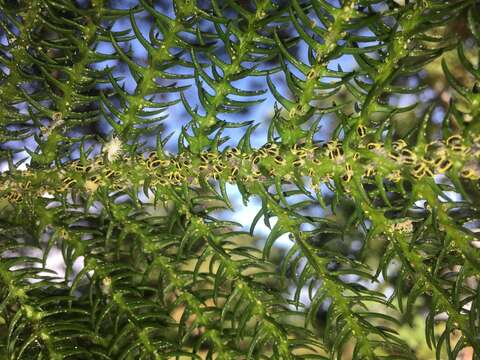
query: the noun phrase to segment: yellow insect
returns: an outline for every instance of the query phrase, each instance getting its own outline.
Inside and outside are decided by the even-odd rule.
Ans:
[[[119,173],[120,174],[118,171],[111,169],[107,169],[104,175],[106,178],[110,180],[114,178],[119,177]]]
[[[224,168],[226,167],[221,163],[216,163],[218,164],[213,165],[213,170],[218,174],[222,173]]]
[[[274,156],[278,155],[279,149],[277,144],[273,143],[266,143],[263,148],[267,151],[268,154]]]
[[[418,179],[422,178],[427,175],[429,176],[433,176],[433,174],[426,163],[422,162],[414,166],[411,173],[414,178]]]
[[[180,170],[182,169],[182,166],[180,162],[176,159],[171,159],[170,161],[170,165],[174,167],[175,169]]]
[[[48,193],[48,189],[49,190],[47,186],[41,186],[37,189],[36,194],[39,197],[45,197],[46,193]]]
[[[460,154],[466,155],[470,153],[471,149],[460,143],[455,143],[457,144],[453,144],[450,146],[453,151]]]
[[[206,155],[208,159],[217,159],[219,156],[220,155],[216,152],[207,152]]]
[[[443,147],[444,145],[441,141],[437,140],[433,140],[435,141],[432,141],[426,145],[426,151],[429,152],[435,149],[436,148]]]
[[[19,185],[20,189],[25,190],[29,190],[27,189],[31,188],[31,181],[29,180],[25,181],[27,182],[21,183]]]
[[[256,168],[257,169],[253,169],[252,172],[253,177],[256,178],[260,177],[262,174],[260,170]]]
[[[472,138],[473,143],[477,145],[478,146],[480,146],[480,135],[477,135]]]
[[[342,146],[342,142],[337,140],[330,140],[323,146],[326,146],[328,150],[329,149],[334,149],[338,148]]]
[[[413,152],[408,149],[404,149],[402,150],[401,151],[401,157],[400,161],[404,164],[409,165],[413,165],[417,160],[417,156]]]
[[[239,173],[239,168],[235,166],[236,167],[232,167],[231,170],[230,176],[228,178],[229,182],[234,182],[236,178],[236,177]]]
[[[299,146],[301,145],[297,144],[294,144],[292,147],[291,151],[292,153],[293,154],[300,157],[301,158],[305,158],[307,155],[307,153],[305,149]]]
[[[234,154],[233,149],[228,149],[224,151],[224,155],[226,159],[231,159],[235,157],[235,152]]]
[[[258,157],[265,158],[269,156],[269,155],[267,151],[263,149],[259,149],[256,153]]]
[[[93,175],[95,176],[90,177],[84,184],[85,189],[89,192],[95,192],[101,184],[101,179],[99,176]]]
[[[61,192],[63,192],[69,190],[77,181],[74,179],[70,177],[65,177],[67,178],[62,179],[62,185],[59,190]]]
[[[77,158],[77,160],[74,160],[69,163],[68,166],[74,169],[75,170],[77,166],[81,165],[80,164],[80,162]]]
[[[462,142],[462,138],[458,133],[447,138],[446,143],[449,147],[450,146],[454,144],[457,144]]]
[[[478,164],[474,163],[468,163],[470,164],[466,164],[461,172],[461,176],[468,179],[475,180],[479,180],[480,178],[480,167]]]
[[[115,181],[109,186],[115,191],[121,191],[125,190],[126,186],[127,185],[120,182]]]
[[[99,176],[95,175],[93,176],[91,176],[88,180],[98,185],[102,184],[101,183],[101,178]]]
[[[297,159],[293,161],[293,166],[297,167],[302,166],[305,164],[305,160],[301,158],[299,159]]]
[[[393,182],[398,182],[402,179],[401,172],[398,170],[394,170],[389,174],[387,175],[387,179],[392,181]]]
[[[200,154],[200,159],[203,161],[201,162],[208,163],[210,159],[210,158],[207,152],[206,153],[205,151]]]
[[[399,151],[407,147],[408,146],[407,143],[402,139],[400,139],[393,142],[392,143],[392,147],[395,151]]]
[[[94,167],[99,168],[97,167],[102,167],[104,165],[104,161],[102,157],[97,157],[94,161]]]
[[[22,197],[21,193],[14,191],[12,191],[8,193],[6,197],[7,201],[8,201],[12,204],[15,204],[21,201]]]
[[[446,141],[447,146],[449,146],[453,151],[457,153],[468,154],[470,151],[470,149],[464,145],[463,146],[462,140],[462,136],[458,134],[449,137]]]
[[[436,159],[435,159],[433,163],[435,167],[435,168],[438,172],[438,173],[442,174],[449,170],[452,166],[453,164],[450,160],[445,157],[441,157]]]
[[[465,169],[461,171],[461,176],[465,178],[473,178],[475,174],[473,170],[471,169]]]
[[[168,174],[169,179],[172,183],[177,184],[181,183],[185,178],[185,176],[179,172],[178,171],[174,171]]]
[[[170,160],[159,159],[157,153],[155,152],[150,152],[147,157],[146,162],[147,169],[152,170],[153,170],[159,167],[167,166],[170,164]]]
[[[312,68],[308,73],[307,75],[307,79],[310,80],[311,80],[317,77],[317,72],[316,70]]]
[[[330,173],[327,173],[324,175],[322,180],[325,182],[328,182],[332,180],[334,176],[334,174],[329,172]]]
[[[366,177],[370,177],[375,175],[376,171],[375,167],[369,164],[365,166],[364,175]]]
[[[261,156],[253,154],[252,153],[252,158],[251,160],[254,165],[258,164],[260,162],[261,158]]]
[[[327,153],[330,159],[335,160],[340,158],[343,154],[343,149],[340,147],[336,147],[338,148],[331,148],[327,150]]]
[[[235,148],[231,148],[230,150],[233,155],[238,157],[242,154],[240,150],[238,148],[234,147]]]
[[[154,181],[157,183],[161,186],[165,186],[169,184],[169,181],[166,179],[162,177],[159,178]]]
[[[361,137],[362,137],[366,136],[367,132],[367,130],[365,126],[361,124],[359,124],[356,129],[357,134]]]
[[[148,169],[151,170],[155,170],[157,168],[162,166],[162,162],[165,160],[156,159],[152,160],[153,159],[149,159],[146,164]]]
[[[178,159],[178,163],[182,165],[182,166],[189,167],[192,163],[191,159],[185,156],[180,156]],[[169,160],[167,159],[166,159],[162,161]]]
[[[171,165],[172,161],[169,159],[160,159],[159,162],[160,162],[160,166],[163,167],[167,167]]]
[[[297,154],[296,154],[299,158],[304,159],[307,157],[307,150],[305,149],[301,149],[300,152],[299,150]]]
[[[280,165],[285,165],[286,163],[285,159],[280,155],[278,155],[274,157],[275,164],[276,163]]]
[[[80,160],[76,160],[71,163],[71,167],[72,167],[74,171],[81,172],[89,172],[91,171],[93,167],[92,164],[85,164],[85,165],[80,162]]]
[[[472,148],[472,150],[471,148],[472,156],[479,158],[480,158],[480,146],[478,146],[475,144]]]
[[[401,156],[398,152],[394,151],[395,152],[388,152],[387,155],[389,158],[395,161],[399,161],[401,160]]]
[[[367,149],[370,150],[379,150],[384,148],[384,145],[382,143],[372,142],[367,144]]]
[[[342,180],[345,182],[349,182],[353,176],[353,172],[352,168],[350,164],[346,164],[345,168],[345,172],[342,177]]]

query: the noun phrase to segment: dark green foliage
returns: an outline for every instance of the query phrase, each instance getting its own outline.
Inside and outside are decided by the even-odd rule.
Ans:
[[[0,0],[0,285],[0,359],[348,359],[415,359],[415,352],[396,331],[421,313],[425,314],[425,341],[439,359],[454,359],[462,351],[473,349],[475,359],[480,358],[480,131],[479,4],[473,0],[340,0],[241,0],[112,1],[101,0]],[[230,186],[237,187],[245,204],[254,198],[262,204],[248,231],[221,215],[223,210],[233,210]],[[275,101],[262,147],[252,146],[264,119],[250,120],[251,113],[267,100]],[[254,232],[262,220],[270,230],[260,249],[254,246]],[[278,241],[288,234],[292,247],[280,255]],[[63,260],[64,272],[57,273],[50,264],[53,257]],[[416,100],[402,107],[402,99]],[[176,142],[175,154],[166,150]]]

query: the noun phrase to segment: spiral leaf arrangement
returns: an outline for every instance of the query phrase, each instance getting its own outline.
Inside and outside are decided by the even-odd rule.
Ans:
[[[415,352],[397,331],[403,322],[410,323],[421,307],[425,313],[425,342],[440,359],[454,359],[462,352],[473,349],[474,359],[480,358],[480,128],[479,5],[475,0],[340,0],[243,1],[193,0],[151,1],[0,0],[0,354],[2,359],[156,359],[416,359]],[[248,231],[220,215],[222,210],[235,210],[231,188],[237,189],[245,204],[257,198],[262,204]],[[272,103],[262,146],[253,146],[263,121],[246,119],[250,111],[258,111],[269,98]],[[261,247],[252,245],[261,219],[270,230]],[[288,234],[290,247],[279,258],[277,245]],[[52,268],[51,258],[60,257],[64,272]],[[435,84],[430,77],[435,68],[439,74]],[[402,99],[418,99],[403,107]],[[172,124],[181,131],[169,133]],[[175,142],[175,152],[166,150]]]

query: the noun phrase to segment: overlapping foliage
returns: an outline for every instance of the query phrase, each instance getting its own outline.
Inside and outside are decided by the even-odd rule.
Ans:
[[[480,197],[480,33],[479,6],[475,0],[341,0],[242,1],[196,0],[149,1],[0,0],[0,145],[3,170],[0,176],[0,357],[8,359],[318,359],[350,357],[356,359],[411,359],[415,353],[397,332],[401,323],[409,322],[425,303],[425,340],[439,358],[453,359],[467,348],[480,355],[480,239],[478,234]],[[258,198],[262,205],[248,232],[218,214],[221,209],[233,209],[230,188],[236,186],[245,202]],[[249,111],[273,96],[276,103],[261,148],[251,145],[262,121],[248,121]],[[260,250],[251,241],[260,220],[271,229]],[[441,92],[429,81],[430,67],[437,67],[448,88]],[[292,244],[280,261],[273,253],[279,238],[289,235]],[[60,252],[65,271],[61,275],[48,265],[56,252]],[[165,150],[173,141],[178,148],[174,154]],[[401,107],[402,99],[419,100]],[[251,86],[252,78],[262,87]]]

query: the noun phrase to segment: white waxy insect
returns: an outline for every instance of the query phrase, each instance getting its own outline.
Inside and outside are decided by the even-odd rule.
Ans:
[[[115,161],[121,154],[122,148],[122,144],[121,140],[117,137],[112,137],[112,139],[104,145],[102,151],[106,156],[109,161]]]

